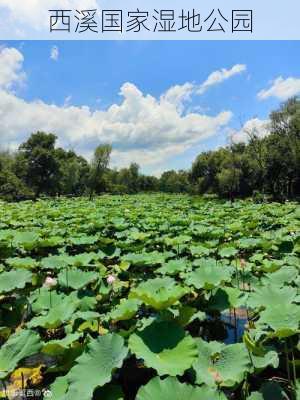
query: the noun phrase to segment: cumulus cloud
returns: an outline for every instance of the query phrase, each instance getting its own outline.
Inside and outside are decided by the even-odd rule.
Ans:
[[[230,136],[231,140],[235,143],[246,143],[250,140],[251,136],[255,136],[259,138],[262,138],[266,136],[270,133],[270,121],[268,120],[262,120],[258,118],[254,118],[247,121],[240,130],[236,131],[232,131],[230,132]]]
[[[50,51],[50,59],[55,60],[53,61],[57,61],[59,57],[59,48],[57,46],[53,46]]]
[[[261,90],[257,95],[260,100],[265,100],[271,97],[279,98],[277,99],[284,101],[292,97],[300,94],[300,78],[288,77],[290,78],[284,79],[283,77],[279,77],[273,81],[270,88]]]
[[[108,142],[112,144],[116,152],[116,157],[122,164],[126,164],[126,158],[137,161],[142,161],[146,164],[154,164],[163,159],[182,152],[196,143],[215,134],[230,121],[232,114],[228,111],[222,112],[215,116],[211,116],[191,113],[186,115],[180,114],[174,105],[165,101],[160,101],[149,95],[145,95],[134,85],[126,82],[121,89],[122,103],[114,104],[105,111],[92,111],[87,107],[66,106],[62,107],[40,101],[28,102],[11,93],[4,91],[0,91],[0,131],[5,133],[0,138],[2,143],[21,141],[26,135],[39,129],[57,134],[62,145],[75,147],[80,153],[86,153],[99,143]]]
[[[14,85],[23,82],[26,76],[22,69],[23,59],[23,55],[17,49],[13,48],[2,48],[0,51],[0,88],[5,89],[10,89]]]
[[[223,69],[212,72],[208,77],[205,82],[202,83],[198,89],[197,93],[202,94],[208,90],[211,86],[214,86],[221,83],[226,80],[234,76],[243,72],[247,69],[246,65],[242,64],[235,64],[231,69],[227,69],[223,68]]]
[[[195,89],[195,85],[191,83],[188,82],[182,85],[175,85],[173,86],[169,89],[161,96],[161,100],[175,105],[176,106],[181,110],[183,109],[184,103],[190,100],[193,93]]]
[[[182,109],[184,102],[188,100],[192,89],[192,84],[174,86],[157,98],[142,92],[135,84],[127,82],[120,87],[120,103],[112,105],[104,110],[97,109],[93,111],[88,106],[78,106],[70,105],[70,96],[63,105],[49,104],[41,100],[33,101],[26,101],[9,90],[10,85],[18,80],[22,73],[22,59],[18,53],[18,62],[10,70],[15,72],[3,74],[1,79],[3,83],[0,89],[0,145],[14,148],[33,132],[39,130],[55,133],[59,139],[59,144],[67,148],[73,148],[81,154],[90,157],[92,149],[100,143],[111,143],[113,147],[113,160],[115,165],[126,165],[131,161],[139,162],[145,165],[153,165],[157,168],[159,163],[164,162],[170,157],[181,153],[208,137],[215,135],[227,126],[232,116],[231,112],[226,110],[213,116],[207,115],[203,112],[188,112]],[[0,72],[4,68],[1,61],[7,60],[0,57]]]

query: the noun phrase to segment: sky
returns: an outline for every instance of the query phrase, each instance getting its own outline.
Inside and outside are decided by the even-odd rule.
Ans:
[[[72,149],[90,159],[93,151],[98,144],[111,142],[113,149],[111,165],[117,167],[127,166],[131,162],[140,163],[143,172],[158,175],[166,169],[188,169],[198,153],[226,145],[231,141],[245,141],[250,130],[264,137],[268,132],[269,113],[290,97],[300,94],[300,42],[294,41],[233,41],[229,42],[181,41],[62,41],[58,42],[42,41],[0,42],[0,148],[13,150],[33,132],[40,130],[57,134],[58,145],[68,149]]]

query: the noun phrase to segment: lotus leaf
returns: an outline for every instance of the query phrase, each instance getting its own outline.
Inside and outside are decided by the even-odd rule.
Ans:
[[[175,303],[189,291],[180,286],[175,283],[177,282],[170,278],[155,278],[142,283],[131,291],[130,297],[138,299],[157,310],[161,310],[165,309],[169,307]]]
[[[83,288],[92,282],[98,279],[99,275],[95,272],[82,271],[79,269],[74,268],[70,268],[62,271],[58,274],[58,280],[61,286],[69,287],[76,290]]]
[[[143,359],[147,367],[155,369],[160,376],[167,374],[171,376],[182,375],[185,371],[191,367],[197,356],[197,345],[193,338],[185,333],[184,329],[173,322],[162,321],[164,322],[154,322],[145,328],[140,332],[135,333],[130,336],[128,345],[131,351],[135,354],[137,358]]]
[[[21,289],[25,287],[28,282],[29,284],[32,280],[32,273],[26,270],[20,269],[16,269],[18,270],[12,270],[8,272],[4,272],[0,273],[0,293],[8,293],[16,289]]]
[[[119,305],[111,312],[110,317],[113,321],[118,322],[116,321],[128,320],[134,317],[138,310],[141,303],[139,300],[133,299],[122,299]]]
[[[171,400],[169,399],[176,400],[226,400],[226,396],[221,392],[205,386],[200,387],[196,387],[184,383],[180,383],[177,379],[173,377],[169,377],[163,380],[158,377],[154,377],[146,386],[141,387],[137,395],[136,400]]]
[[[197,290],[203,288],[208,290],[221,285],[223,281],[224,282],[230,281],[231,277],[231,272],[228,268],[219,266],[215,266],[203,265],[187,275],[186,283],[190,286],[194,286]]]
[[[201,339],[197,339],[198,349],[198,360],[192,365],[196,373],[196,382],[199,384],[205,384],[213,387],[218,386],[231,387],[240,382],[244,379],[246,373],[249,371],[250,363],[248,352],[244,344],[239,343],[228,345],[213,341],[214,342],[207,342]]]
[[[16,333],[9,337],[8,341],[1,347],[0,352],[0,379],[5,378],[8,374],[14,370],[21,360],[29,356],[38,352],[42,346],[39,336],[34,332],[30,330],[21,330],[20,332]]]
[[[67,386],[65,381],[60,380],[56,387],[62,395],[61,400],[72,400],[75,398],[80,398],[80,400],[90,400],[96,387],[103,386],[111,380],[112,373],[116,368],[120,368],[129,350],[124,345],[124,340],[118,334],[107,334],[91,341],[82,355],[76,359],[76,364],[66,376]]]

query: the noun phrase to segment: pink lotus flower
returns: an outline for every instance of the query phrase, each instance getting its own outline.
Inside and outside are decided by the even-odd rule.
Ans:
[[[110,286],[111,285],[116,281],[116,277],[113,275],[109,275],[107,278],[107,282]]]
[[[45,279],[45,283],[44,281],[43,287],[45,287],[49,289],[51,289],[51,288],[56,286],[57,285],[57,281],[56,279],[49,276]]]

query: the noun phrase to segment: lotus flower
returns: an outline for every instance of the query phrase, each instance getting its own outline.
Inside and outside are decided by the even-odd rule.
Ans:
[[[51,288],[56,286],[57,285],[57,281],[56,279],[49,276],[45,279],[45,283],[44,281],[43,287],[45,287],[49,289],[51,289]]]
[[[113,275],[109,275],[107,278],[107,282],[110,286],[111,285],[116,281],[116,277]]]

